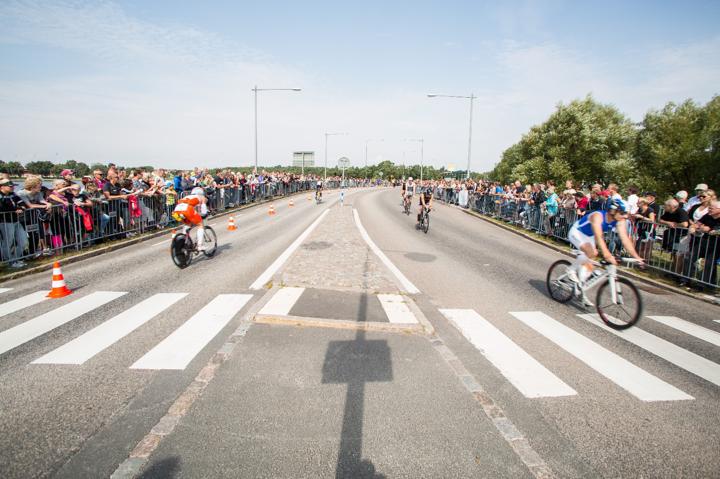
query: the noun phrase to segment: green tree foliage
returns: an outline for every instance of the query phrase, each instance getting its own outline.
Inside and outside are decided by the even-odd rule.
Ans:
[[[49,161],[34,161],[26,164],[26,169],[31,173],[44,176],[50,175],[55,165]]]
[[[573,101],[567,105],[559,104],[553,114],[543,123],[532,128],[519,142],[506,150],[501,160],[492,172],[492,176],[501,181],[508,182],[518,179],[524,182],[542,182],[551,179],[559,184],[568,178],[583,182],[606,181],[610,179],[608,166],[632,149],[635,133],[632,123],[612,105],[604,105],[595,101],[590,95],[584,99]]]

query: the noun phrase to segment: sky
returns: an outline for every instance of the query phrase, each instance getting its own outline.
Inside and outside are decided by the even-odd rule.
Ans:
[[[316,165],[324,164],[326,133],[346,133],[328,137],[327,162],[333,166],[342,155],[358,166],[374,163],[385,160],[402,163],[450,166],[464,170],[468,157],[470,99],[428,98],[428,93],[476,97],[473,109],[471,170],[487,172],[528,129],[546,119],[558,104],[591,95],[602,103],[613,104],[634,121],[641,121],[647,111],[690,98],[703,104],[720,92],[720,2],[716,1],[475,1],[252,2],[230,1],[168,1],[0,0],[0,159],[6,161],[82,161],[175,168],[242,166],[254,164],[254,88],[299,88],[303,91],[258,91],[258,160],[260,165],[290,165],[293,151],[315,151]]]

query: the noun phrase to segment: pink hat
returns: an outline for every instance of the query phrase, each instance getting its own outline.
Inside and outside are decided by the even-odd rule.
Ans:
[[[60,176],[64,177],[64,176],[68,175],[72,175],[73,173],[73,171],[69,169],[64,169],[63,171],[62,169]]]

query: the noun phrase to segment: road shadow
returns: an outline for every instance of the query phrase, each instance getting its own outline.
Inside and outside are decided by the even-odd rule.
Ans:
[[[336,479],[362,478],[367,479],[380,479],[386,477],[376,472],[373,463],[367,459],[362,459],[362,451],[365,387],[365,383],[379,381],[388,382],[393,380],[393,376],[390,349],[386,340],[366,340],[366,331],[358,330],[354,340],[346,341],[331,341],[328,345],[322,371],[322,384],[347,384],[347,388],[336,472]],[[363,293],[358,307],[357,321],[366,323],[368,312],[368,295]],[[368,269],[369,256],[365,263],[365,274]],[[363,285],[367,292],[367,284]]]
[[[138,479],[172,479],[178,476],[181,469],[180,465],[181,461],[178,456],[172,456],[158,461],[153,462],[149,467],[147,467],[141,475],[136,477]]]
[[[549,295],[547,289],[546,282],[544,281],[539,280],[535,279],[529,279],[528,284],[548,298],[552,299]]]

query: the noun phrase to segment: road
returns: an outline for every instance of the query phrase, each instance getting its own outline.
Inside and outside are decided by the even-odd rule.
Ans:
[[[214,219],[220,249],[214,259],[198,258],[188,269],[178,270],[169,259],[169,235],[62,268],[73,294],[61,299],[39,300],[51,283],[47,272],[0,284],[0,477],[640,477],[713,477],[720,471],[720,328],[718,307],[643,285],[644,316],[635,328],[619,334],[605,329],[588,309],[552,302],[544,290],[546,268],[561,255],[452,207],[437,204],[427,236],[414,228],[414,218],[402,214],[398,189],[348,190],[341,207],[338,192],[328,193],[320,206],[302,196],[275,202],[276,216],[268,215],[267,204],[237,213],[238,231],[226,231],[226,218]]]

